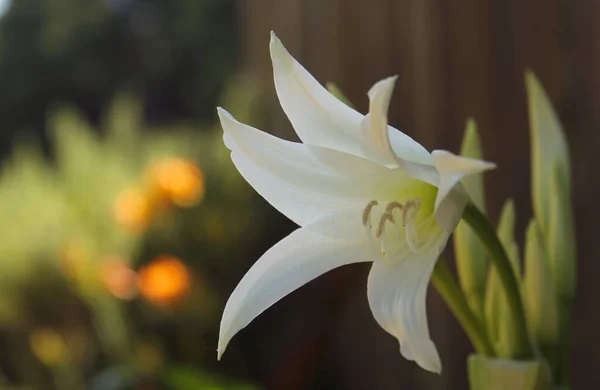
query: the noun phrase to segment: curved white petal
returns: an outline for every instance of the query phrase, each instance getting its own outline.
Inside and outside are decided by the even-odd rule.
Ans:
[[[352,155],[337,151],[283,140],[238,122],[226,111],[219,108],[218,112],[224,131],[225,144],[232,152],[232,160],[242,175],[265,199],[286,216],[301,226],[337,210],[354,207],[363,208],[382,177],[388,174],[390,169]]]
[[[435,210],[436,219],[439,225],[448,232],[452,232],[455,228],[460,220],[464,208],[469,199],[466,192],[460,183],[461,179],[467,176],[480,173],[495,168],[496,164],[480,160],[456,155],[447,151],[441,150],[432,151],[435,166],[439,174],[439,179],[438,192],[436,197]]]
[[[397,157],[406,162],[420,164],[428,166],[433,165],[433,160],[431,155],[422,145],[415,141],[410,137],[399,130],[389,125],[388,127],[390,142],[392,148]]]
[[[429,152],[414,140],[398,130],[388,125],[388,110],[397,76],[391,76],[378,82],[369,90],[368,94],[370,101],[368,114],[361,123],[361,134],[362,146],[366,156],[372,157],[377,161],[390,166],[399,165],[404,166],[408,163],[414,163],[428,165],[432,165],[433,161]]]
[[[346,105],[331,94],[300,64],[292,57],[275,34],[271,33],[270,51],[273,64],[274,78],[277,93],[281,105],[301,140],[308,144],[338,149],[357,155],[361,155],[359,140],[357,134],[363,115]]]
[[[322,236],[304,228],[300,228],[282,240],[266,252],[251,268],[240,282],[231,295],[226,305],[221,322],[218,349],[218,358],[220,358],[232,337],[266,309],[293,291],[321,275],[335,268],[348,264],[369,261],[371,256],[370,248],[363,243],[346,240],[338,240]]]
[[[342,102],[330,93],[299,63],[292,57],[275,34],[271,33],[270,51],[273,65],[275,86],[280,103],[298,135],[304,143],[338,150],[359,156],[365,157],[361,142],[361,123],[364,116]],[[395,128],[388,126],[389,138],[393,150],[402,159],[423,164],[432,164],[431,156],[421,145]]]
[[[437,373],[441,373],[441,362],[436,347],[430,338],[426,312],[426,295],[429,282],[436,261],[448,238],[448,234],[443,234],[430,251],[420,255],[412,255],[402,259],[390,259],[374,262],[368,280],[368,299],[373,315],[381,327],[399,340],[401,354],[409,360],[413,360],[424,369]]]
[[[387,118],[389,105],[397,76],[393,76],[385,79],[378,82],[369,90],[368,94],[370,101],[368,115],[363,118],[361,125],[361,134],[362,147],[366,155],[387,165],[397,165],[397,158],[391,146],[390,142]]]

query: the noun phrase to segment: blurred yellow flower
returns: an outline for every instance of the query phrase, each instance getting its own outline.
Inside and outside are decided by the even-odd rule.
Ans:
[[[29,340],[30,348],[34,355],[44,364],[48,366],[54,366],[63,362],[64,362],[67,357],[68,352],[66,343],[62,336],[54,330],[48,329],[38,329],[31,334]]]
[[[107,291],[117,298],[125,300],[133,299],[137,294],[137,273],[129,267],[120,257],[112,257],[105,260],[105,261],[101,268],[101,277],[103,284]]]
[[[58,263],[62,273],[71,280],[85,282],[89,281],[90,274],[94,273],[92,263],[93,256],[89,242],[81,239],[69,239],[59,247],[58,254]]]
[[[160,255],[149,264],[138,271],[138,288],[141,295],[147,300],[155,304],[162,305],[170,304],[178,301],[186,295],[190,289],[190,276],[187,268],[180,259],[170,255]]]
[[[199,167],[189,160],[174,157],[161,160],[151,167],[150,172],[150,179],[151,183],[162,195],[173,203],[180,206],[191,206],[196,204],[200,201],[204,194],[204,176]]]
[[[127,229],[134,232],[140,232],[146,228],[151,218],[153,210],[152,203],[149,196],[140,190],[135,188],[130,188],[121,192],[116,198],[114,206],[114,213],[116,221],[122,226]]]

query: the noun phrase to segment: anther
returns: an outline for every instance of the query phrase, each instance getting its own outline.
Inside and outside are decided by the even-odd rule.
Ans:
[[[387,205],[385,213],[389,214],[389,218],[392,223],[396,222],[393,216],[393,210],[397,208],[401,209],[402,211],[404,207],[400,202],[394,201],[395,202],[391,202]]]
[[[391,213],[387,211],[385,212],[384,212],[379,222],[379,224],[376,233],[376,238],[380,238],[382,235],[385,229],[385,224],[387,220],[390,220],[393,224],[394,220],[392,213]]]
[[[421,199],[417,198],[415,198],[407,201],[404,208],[402,210],[402,227],[406,227],[408,215],[408,212],[412,209],[414,209],[411,214],[411,217],[415,215],[419,210],[421,206]]]
[[[389,203],[388,204],[385,211],[382,216],[379,222],[378,228],[376,232],[376,237],[379,238],[381,237],[385,230],[385,225],[388,220],[392,223],[395,223],[395,219],[393,215],[393,211],[397,208],[403,210],[405,206],[396,201]]]
[[[368,203],[363,212],[362,217],[362,222],[364,226],[367,226],[368,221],[369,223],[371,211],[373,207],[379,205],[378,201],[374,200],[373,200]]]

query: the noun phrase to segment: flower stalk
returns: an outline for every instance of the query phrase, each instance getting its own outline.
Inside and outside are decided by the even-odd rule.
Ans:
[[[495,266],[506,294],[508,304],[512,313],[511,317],[513,324],[515,344],[511,354],[510,358],[526,360],[533,357],[532,350],[528,335],[523,305],[517,281],[507,254],[503,246],[497,236],[493,227],[484,215],[473,204],[469,203],[465,208],[462,217],[473,229],[486,246],[491,256],[491,260]]]
[[[477,353],[489,357],[494,357],[495,353],[492,345],[489,340],[487,333],[481,321],[472,311],[462,291],[454,279],[450,271],[444,258],[440,257],[435,266],[431,279],[434,286],[440,295],[444,300],[459,322],[473,345]]]

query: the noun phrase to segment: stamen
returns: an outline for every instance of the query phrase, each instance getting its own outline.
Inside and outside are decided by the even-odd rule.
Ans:
[[[411,199],[406,202],[405,206],[402,210],[402,226],[405,227],[407,223],[407,219],[410,217],[414,217],[417,213],[419,210],[421,206],[421,199],[417,198],[413,199]],[[411,209],[413,210],[409,217],[408,212],[412,210]]]
[[[395,219],[393,215],[393,211],[397,208],[403,210],[404,206],[400,203],[396,201],[388,203],[385,211],[382,216],[379,222],[378,228],[376,232],[376,237],[379,238],[382,236],[385,230],[385,225],[388,220],[392,223],[395,223]]]
[[[379,222],[379,224],[376,233],[376,238],[380,238],[383,234],[385,229],[385,224],[387,220],[391,220],[389,221],[393,223],[394,221],[392,214],[386,211],[387,212],[384,212]]]
[[[421,205],[421,201],[419,198],[415,198],[408,201],[405,206],[403,210],[403,227],[405,227],[405,235],[406,241],[410,249],[414,253],[420,253],[422,248],[421,247],[421,243],[418,236],[418,229],[411,221],[417,214],[419,210]]]
[[[399,202],[395,201],[388,203],[388,204],[386,208],[386,214],[387,212],[390,216],[390,221],[395,224],[395,220],[393,216],[393,210],[397,208],[398,208],[401,210],[405,207]]]
[[[417,216],[422,205],[422,200],[416,197],[409,200],[404,204],[397,201],[388,202],[380,217],[378,222],[377,229],[373,232],[373,227],[371,222],[373,207],[378,206],[379,202],[375,200],[370,201],[366,206],[362,215],[362,222],[365,228],[369,242],[374,250],[377,250],[375,244],[378,248],[383,262],[392,255],[396,259],[400,256],[407,256],[411,253],[415,254],[422,253],[434,244],[434,237],[430,237],[424,232],[429,230],[427,226],[435,223],[434,215],[428,216],[422,220],[417,221]],[[393,225],[394,237],[386,233],[387,223],[388,221]],[[401,210],[401,223],[396,224],[398,215],[394,215],[397,208]],[[405,238],[398,240],[394,238],[396,233]],[[392,239],[391,243],[386,242],[387,239]],[[392,244],[389,249],[386,244]],[[379,240],[378,246],[375,240]]]
[[[368,203],[363,212],[362,218],[362,222],[365,227],[366,227],[368,222],[370,226],[370,219],[371,211],[373,207],[379,204],[377,200],[373,200]]]

